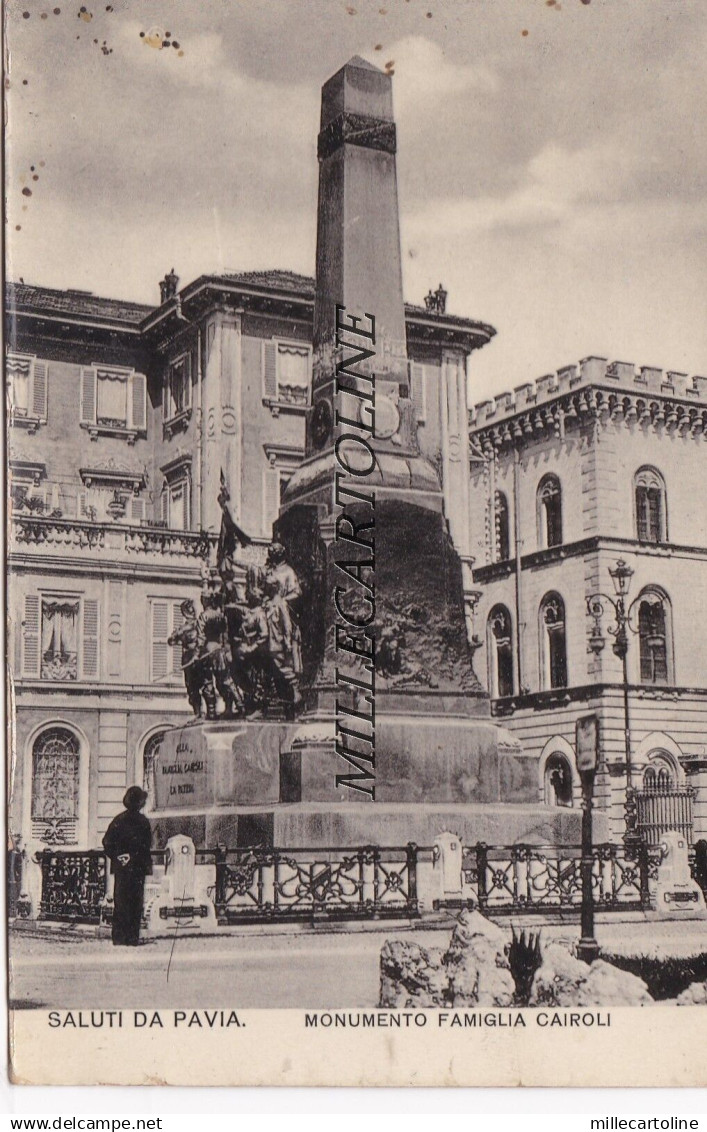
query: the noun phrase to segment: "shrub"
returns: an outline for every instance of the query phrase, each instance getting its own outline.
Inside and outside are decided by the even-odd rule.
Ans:
[[[516,990],[516,1000],[521,1005],[528,1005],[533,979],[542,962],[540,935],[529,932],[527,937],[524,929],[517,935],[512,925],[512,940],[508,949],[508,959]]]
[[[687,957],[640,955],[631,956],[601,951],[601,958],[620,969],[638,976],[645,982],[652,997],[657,1000],[673,999],[693,983],[707,981],[707,952]]]

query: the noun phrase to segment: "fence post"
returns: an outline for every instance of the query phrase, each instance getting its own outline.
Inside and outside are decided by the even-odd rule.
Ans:
[[[42,920],[46,918],[48,895],[48,885],[49,863],[51,855],[51,850],[43,850],[35,852],[35,861],[39,864],[41,872],[41,886],[40,905],[37,919]]]
[[[486,843],[482,842],[478,842],[476,846],[477,870],[477,887],[479,907],[482,911],[486,909],[488,896],[487,891],[487,880],[486,873],[488,858],[488,847]]]
[[[640,886],[640,901],[642,910],[647,910],[651,907],[649,881],[649,847],[645,842],[641,842],[638,847]]]
[[[215,880],[214,901],[217,920],[219,924],[228,922],[222,915],[222,909],[225,902],[226,878],[226,864],[227,850],[226,846],[219,844],[215,850]]]
[[[416,842],[408,842],[406,849],[406,854],[408,878],[408,912],[414,913],[418,910],[417,887],[417,852],[418,848]]]

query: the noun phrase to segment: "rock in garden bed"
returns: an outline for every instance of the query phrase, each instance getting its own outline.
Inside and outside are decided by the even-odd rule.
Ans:
[[[645,983],[635,975],[614,966],[602,959],[598,959],[589,965],[573,956],[568,949],[560,944],[551,944],[542,949],[542,964],[534,977],[528,1005],[575,1006],[601,1007],[612,1006],[640,1006],[652,1004],[653,1000]]]
[[[655,1004],[707,1005],[707,953],[689,956],[665,954],[635,955],[603,952],[590,966],[573,955],[574,938],[545,942],[537,935],[499,927],[477,911],[463,911],[454,928],[448,948],[425,948],[411,940],[385,942],[380,959],[381,987],[380,1006],[396,1008],[421,1007],[492,1007],[519,1006],[588,1007],[646,1006]]]
[[[422,947],[410,941],[388,941],[383,946],[380,963],[381,979],[381,1005],[387,1007],[507,1006],[513,1003],[515,988],[506,953],[507,936],[505,932],[476,912],[463,912],[454,930],[448,949]]]

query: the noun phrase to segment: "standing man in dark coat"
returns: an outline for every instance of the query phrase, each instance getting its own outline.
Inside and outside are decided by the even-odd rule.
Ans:
[[[114,875],[114,907],[112,925],[112,940],[114,945],[137,946],[139,942],[139,934],[143,907],[145,876],[152,873],[151,850],[152,833],[149,821],[140,811],[147,801],[147,793],[138,786],[131,786],[123,797],[125,810],[114,818],[103,837],[103,845],[111,863],[111,871]]]

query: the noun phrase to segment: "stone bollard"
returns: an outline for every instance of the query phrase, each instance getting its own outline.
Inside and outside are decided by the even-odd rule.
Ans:
[[[441,905],[461,907],[462,898],[462,865],[463,849],[461,841],[458,835],[445,831],[435,838],[433,853],[433,875],[436,891],[436,901]]]
[[[661,846],[663,855],[658,870],[656,889],[656,910],[652,917],[663,919],[696,919],[707,918],[704,896],[700,887],[693,879],[690,872],[687,841],[684,835],[677,831],[668,831],[663,836]]]
[[[187,835],[175,835],[168,840],[166,850],[166,861],[165,874],[168,879],[172,898],[175,902],[186,903],[193,903],[195,888],[195,869],[196,853],[193,841]]]
[[[193,841],[187,835],[175,835],[168,840],[166,848],[165,874],[158,893],[151,901],[146,911],[148,934],[153,935],[163,934],[180,928],[191,933],[214,929],[216,925],[214,904],[205,892],[198,891],[196,868],[196,851]]]
[[[41,908],[42,884],[42,871],[41,866],[35,855],[23,850],[21,889],[17,905],[18,918],[25,919],[38,919]]]

